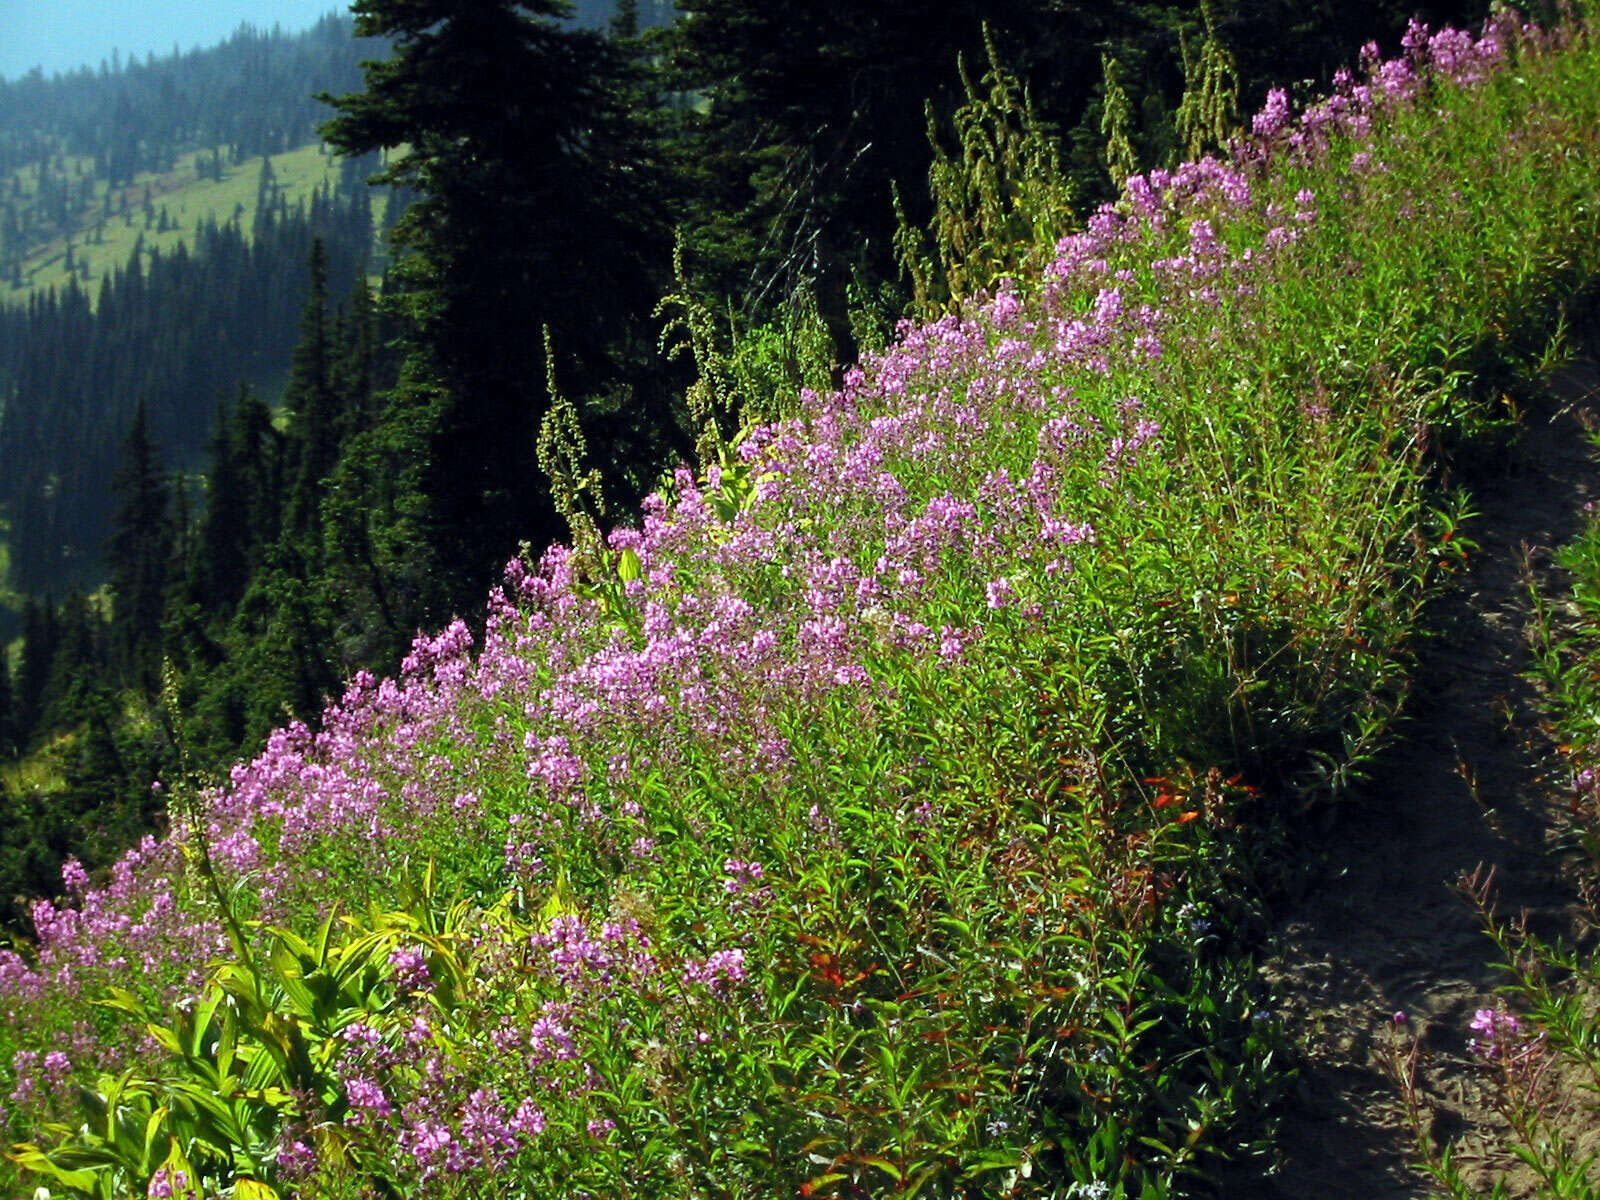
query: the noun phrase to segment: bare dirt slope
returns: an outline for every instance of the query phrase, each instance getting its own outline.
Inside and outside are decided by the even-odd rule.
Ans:
[[[1486,1192],[1504,1174],[1515,1197],[1532,1189],[1525,1171],[1496,1141],[1500,1120],[1466,1044],[1473,1012],[1494,1002],[1493,947],[1451,885],[1483,863],[1497,871],[1503,913],[1528,909],[1535,931],[1569,934],[1575,917],[1572,883],[1563,877],[1561,798],[1543,777],[1557,769],[1534,707],[1525,632],[1531,616],[1524,562],[1546,583],[1556,574],[1550,551],[1576,535],[1584,505],[1600,497],[1600,471],[1582,431],[1586,411],[1600,418],[1600,369],[1593,358],[1579,358],[1527,407],[1524,433],[1499,464],[1472,473],[1475,519],[1464,532],[1479,544],[1464,588],[1439,602],[1418,669],[1417,690],[1402,740],[1376,767],[1359,795],[1327,815],[1324,835],[1307,839],[1321,854],[1279,913],[1275,954],[1265,968],[1282,995],[1290,1030],[1309,1055],[1286,1121],[1279,1168],[1266,1178],[1224,1178],[1218,1193],[1229,1200],[1390,1200],[1436,1194],[1410,1165],[1417,1157],[1398,1091],[1381,1067],[1383,1052],[1409,1034],[1421,1037],[1420,1100],[1437,1140],[1453,1142],[1458,1164]],[[1396,1011],[1409,1015],[1403,1030],[1393,1023]]]

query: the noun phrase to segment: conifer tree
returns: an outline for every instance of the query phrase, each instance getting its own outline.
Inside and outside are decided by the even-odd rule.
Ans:
[[[16,753],[15,721],[15,710],[10,665],[10,657],[3,644],[0,644],[0,759],[8,759]]]
[[[340,682],[329,659],[329,628],[316,589],[307,577],[306,565],[286,539],[270,549],[267,561],[255,574],[235,613],[227,635],[230,660],[222,670],[212,707],[230,709],[237,724],[224,732],[235,746],[244,745],[247,751],[259,747],[271,730],[293,719],[314,721]]]
[[[284,523],[285,491],[288,480],[288,442],[275,426],[271,409],[247,386],[241,386],[233,413],[230,437],[236,473],[247,514],[247,523],[241,536],[249,548],[249,559],[252,570],[259,566],[266,549],[278,539]]]
[[[16,734],[19,746],[25,746],[39,723],[59,635],[53,602],[29,595],[24,602],[22,619],[23,639],[21,658],[18,666],[15,709],[16,715]]]
[[[313,238],[308,266],[310,283],[301,319],[299,341],[294,350],[285,403],[291,414],[291,428],[297,460],[288,503],[290,526],[295,535],[310,532],[315,524],[321,497],[321,483],[337,460],[340,432],[340,398],[333,383],[334,354],[327,310],[327,259],[321,237]]]
[[[82,593],[74,592],[62,604],[56,616],[55,644],[41,698],[40,730],[48,732],[67,730],[77,726],[86,716],[88,703],[95,690],[103,685],[104,667],[103,623],[99,614]]]
[[[117,655],[130,680],[152,689],[157,682],[164,604],[173,540],[169,484],[157,447],[150,434],[146,406],[141,401],[124,442],[122,466],[111,485],[117,503],[112,519],[112,534],[105,551],[113,605],[112,628]]]
[[[249,505],[238,469],[238,451],[233,440],[233,423],[227,410],[219,403],[214,421],[206,480],[206,503],[198,528],[195,561],[191,572],[194,592],[205,606],[216,611],[225,611],[238,601],[247,581],[251,526]]]
[[[377,320],[374,297],[365,277],[357,276],[348,304],[340,315],[336,331],[337,355],[333,367],[332,383],[342,416],[341,435],[348,436],[368,427],[372,419],[372,406],[378,371]]]
[[[330,144],[350,156],[407,147],[374,182],[412,189],[418,196],[394,230],[398,307],[407,319],[401,376],[368,449],[387,461],[394,517],[380,533],[385,569],[395,574],[411,620],[432,625],[480,605],[482,590],[522,539],[543,542],[559,528],[539,482],[534,446],[544,400],[545,367],[538,329],[549,324],[580,394],[603,392],[616,381],[612,355],[653,297],[646,265],[666,247],[651,225],[650,162],[617,87],[618,53],[603,36],[557,24],[568,9],[556,0],[357,0],[357,33],[392,38],[393,57],[366,65],[366,91],[331,101],[340,112],[323,130]]]

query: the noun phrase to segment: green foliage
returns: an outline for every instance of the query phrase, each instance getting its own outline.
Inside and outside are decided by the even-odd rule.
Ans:
[[[801,284],[782,301],[773,318],[760,326],[733,333],[731,369],[737,388],[740,427],[776,421],[792,415],[798,394],[805,391],[821,394],[832,388],[838,365],[834,340],[818,304],[813,285]]]
[[[546,477],[556,510],[566,522],[572,547],[582,570],[594,575],[600,571],[605,552],[598,521],[607,514],[599,471],[587,463],[587,444],[575,406],[556,384],[554,353],[549,326],[543,328],[548,404],[539,429],[537,449],[539,467]]]
[[[342,1121],[349,1108],[337,1068],[351,1043],[340,1035],[355,1026],[389,1030],[399,990],[391,981],[390,957],[403,946],[425,954],[430,971],[461,994],[467,989],[469,956],[485,934],[528,936],[528,928],[511,924],[506,908],[485,912],[465,903],[439,908],[429,872],[407,910],[370,913],[365,919],[330,914],[310,940],[278,927],[253,930],[265,948],[217,968],[194,1003],[160,1013],[132,992],[114,988],[104,1005],[140,1025],[160,1054],[150,1068],[101,1078],[83,1092],[84,1124],[53,1127],[51,1144],[19,1143],[9,1154],[11,1161],[73,1195],[105,1200],[145,1195],[152,1181],[183,1173],[196,1191],[265,1200],[298,1193],[277,1162],[286,1138],[303,1137],[341,1183],[366,1184],[378,1196],[401,1195],[383,1179],[371,1139]]]
[[[1063,176],[1060,150],[1053,130],[1040,119],[1019,78],[1001,63],[992,32],[985,26],[986,75],[975,85],[963,60],[958,64],[966,99],[951,118],[957,145],[955,157],[945,150],[933,104],[927,107],[927,135],[934,154],[927,181],[934,214],[929,229],[934,251],[925,251],[926,238],[912,227],[896,187],[893,198],[899,225],[895,235],[896,256],[912,290],[912,312],[926,321],[999,284],[1001,280],[1039,270],[1044,258],[1075,222],[1073,189]]]
[[[723,323],[699,294],[685,267],[685,241],[680,231],[674,254],[675,289],[656,304],[655,316],[666,316],[660,335],[660,351],[670,361],[688,358],[696,372],[684,393],[689,429],[694,434],[696,458],[703,467],[724,459],[732,437],[742,429],[792,415],[797,396],[805,388],[819,393],[831,386],[837,365],[833,340],[810,286],[801,286],[782,303],[771,320],[752,328],[743,327],[731,310]]]
[[[713,461],[719,448],[724,445],[738,416],[739,396],[730,355],[724,350],[715,315],[706,303],[697,295],[686,270],[684,235],[678,232],[673,259],[675,291],[668,293],[655,305],[654,317],[667,316],[660,334],[659,351],[670,361],[687,356],[694,365],[695,377],[684,392],[689,427],[695,439],[695,455],[700,462]]]
[[[1202,0],[1201,11],[1204,24],[1204,37],[1198,49],[1193,49],[1186,33],[1180,41],[1185,85],[1175,118],[1177,141],[1172,157],[1174,166],[1179,161],[1196,160],[1205,152],[1225,146],[1239,116],[1240,78],[1235,58],[1221,40],[1216,25],[1213,7],[1209,0]]]
[[[1101,62],[1103,86],[1100,132],[1104,142],[1103,156],[1106,170],[1114,189],[1120,191],[1127,178],[1139,171],[1138,157],[1132,142],[1133,122],[1133,108],[1122,80],[1121,68],[1115,56],[1102,53]]]

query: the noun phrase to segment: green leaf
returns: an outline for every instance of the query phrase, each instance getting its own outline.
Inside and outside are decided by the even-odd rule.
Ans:
[[[564,869],[558,876],[552,894],[540,910],[539,921],[547,929],[558,917],[578,915],[578,908]]]
[[[203,1036],[210,1029],[218,1008],[227,1000],[227,993],[219,988],[209,988],[195,1012],[194,1019],[194,1034],[191,1044],[191,1053],[196,1055],[200,1053]]]
[[[165,1049],[175,1056],[180,1057],[185,1057],[185,1049],[181,1040],[175,1032],[165,1027],[152,1022],[146,1025],[146,1032],[150,1037]]]
[[[141,1168],[148,1165],[154,1145],[164,1129],[166,1120],[170,1110],[164,1105],[155,1109],[151,1114],[146,1123],[144,1142],[141,1158]]]
[[[804,1194],[810,1194],[830,1184],[850,1179],[848,1175],[842,1172],[830,1171],[806,1181]]]
[[[143,1001],[127,990],[114,986],[107,989],[107,996],[98,1002],[101,1006],[126,1012],[136,1017],[143,1018],[148,1011]]]
[[[93,1194],[99,1171],[88,1169],[69,1170],[55,1164],[47,1154],[34,1145],[25,1143],[14,1146],[6,1157],[22,1169],[46,1175],[60,1182],[67,1187],[86,1193]]]
[[[861,1156],[855,1161],[874,1167],[888,1175],[898,1183],[904,1182],[905,1176],[901,1168],[888,1159],[881,1156]]]

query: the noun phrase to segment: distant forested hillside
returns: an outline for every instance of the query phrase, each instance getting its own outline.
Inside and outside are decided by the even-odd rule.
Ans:
[[[270,390],[282,384],[309,281],[307,262],[314,237],[325,245],[329,284],[343,297],[373,259],[375,206],[364,179],[380,166],[376,158],[342,161],[314,153],[318,125],[328,114],[316,95],[360,86],[360,62],[387,53],[383,39],[355,38],[350,18],[329,16],[301,34],[243,28],[220,46],[44,78],[39,72],[0,85],[0,507],[5,512],[10,588],[41,595],[101,583],[119,449],[138,405],[147,408],[151,433],[175,467],[198,467],[218,404],[245,382]],[[398,215],[384,195],[379,214]]]
[[[263,32],[245,26],[221,46],[158,58],[103,63],[100,68],[47,78],[38,73],[0,84],[0,178],[6,182],[0,202],[0,271],[8,273],[27,250],[98,217],[111,217],[121,198],[119,193],[142,175],[165,175],[185,156],[200,153],[220,163],[237,164],[309,143],[327,112],[314,96],[321,91],[343,91],[360,85],[360,61],[384,54],[381,41],[353,38],[350,18],[329,16],[306,33]]]
[[[108,536],[113,497],[107,483],[117,471],[122,441],[138,404],[147,407],[152,434],[175,467],[197,469],[219,400],[232,397],[242,381],[280,379],[297,336],[297,321],[309,283],[307,264],[313,238],[321,238],[327,250],[329,284],[343,297],[365,270],[372,218],[364,189],[348,197],[318,191],[307,204],[272,206],[248,228],[207,219],[173,254],[139,249],[94,285],[71,284],[33,300],[26,309],[0,309],[0,363],[11,389],[0,424],[0,503],[9,515],[12,586],[30,593],[63,592],[73,584],[93,587],[103,576],[101,549]]]

